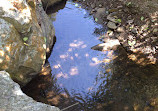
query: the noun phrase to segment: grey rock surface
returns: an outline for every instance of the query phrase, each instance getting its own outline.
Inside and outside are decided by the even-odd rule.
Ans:
[[[108,28],[112,29],[116,29],[117,27],[115,23],[110,21],[109,21],[107,25],[108,27]]]
[[[31,98],[26,95],[21,91],[20,86],[11,79],[8,73],[4,71],[0,71],[0,111],[60,111],[60,109],[56,107],[48,105],[38,102],[35,101]]]

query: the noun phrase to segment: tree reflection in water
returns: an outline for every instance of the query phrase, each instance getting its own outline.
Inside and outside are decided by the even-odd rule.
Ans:
[[[56,79],[51,73],[51,69],[49,65],[46,66],[40,74],[40,75],[33,80],[26,86],[22,89],[26,94],[34,98],[35,100],[59,107],[61,109],[65,108],[78,102],[80,103],[68,109],[67,111],[125,111],[158,111],[158,68],[156,64],[151,64],[149,60],[142,54],[138,52],[129,54],[120,46],[114,51],[109,51],[105,54],[105,58],[100,65],[98,73],[96,77],[95,86],[89,87],[89,93],[84,93],[85,97],[81,96],[84,95],[73,91],[70,95],[67,89],[60,88],[60,84],[58,84]],[[103,29],[96,29],[93,34],[102,34]],[[77,71],[75,67],[72,70],[71,75],[76,75]],[[76,43],[71,43],[70,46],[76,46]],[[65,57],[65,55],[61,55],[61,59]],[[89,56],[86,52],[85,55],[87,57]],[[85,43],[82,48],[86,47]],[[95,62],[95,57],[94,60]]]
[[[50,67],[47,67],[45,71],[38,77],[33,80],[34,83],[30,83],[31,86],[27,85],[24,89],[25,93],[32,97],[37,101],[41,101],[48,104],[57,106],[62,109],[75,103],[80,102],[81,103],[67,110],[70,111],[78,111],[82,110],[87,111],[158,111],[157,103],[158,105],[158,74],[158,70],[156,65],[149,65],[143,66],[129,59],[126,52],[122,47],[118,47],[118,49],[114,52],[117,56],[113,56],[114,58],[108,63],[102,63],[100,66],[100,71],[96,78],[96,86],[92,88],[86,96],[82,97],[80,93],[74,92],[71,97],[69,93],[66,89],[60,89],[60,85],[56,84],[56,79],[50,75]]]

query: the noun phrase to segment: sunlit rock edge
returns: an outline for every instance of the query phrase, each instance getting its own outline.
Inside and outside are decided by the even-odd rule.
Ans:
[[[5,1],[0,4],[0,29],[1,27],[0,34],[0,70],[5,70],[10,73],[13,80],[17,82],[22,86],[26,85],[32,78],[39,73],[42,67],[42,66],[45,62],[46,58],[46,53],[50,53],[50,49],[51,49],[54,42],[54,37],[55,33],[54,28],[52,25],[51,21],[41,6],[42,3],[33,1],[35,7],[29,6],[26,0],[16,0],[18,1],[10,0],[3,0]]]

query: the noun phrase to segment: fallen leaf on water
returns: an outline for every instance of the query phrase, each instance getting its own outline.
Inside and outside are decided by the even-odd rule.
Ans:
[[[95,18],[96,23],[98,20],[98,18]]]
[[[76,2],[75,6],[78,7],[78,4]]]

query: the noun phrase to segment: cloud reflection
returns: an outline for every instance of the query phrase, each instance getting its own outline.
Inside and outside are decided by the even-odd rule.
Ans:
[[[73,67],[71,68],[69,73],[71,74],[69,75],[75,76],[73,75],[78,75],[78,68],[77,67]]]

